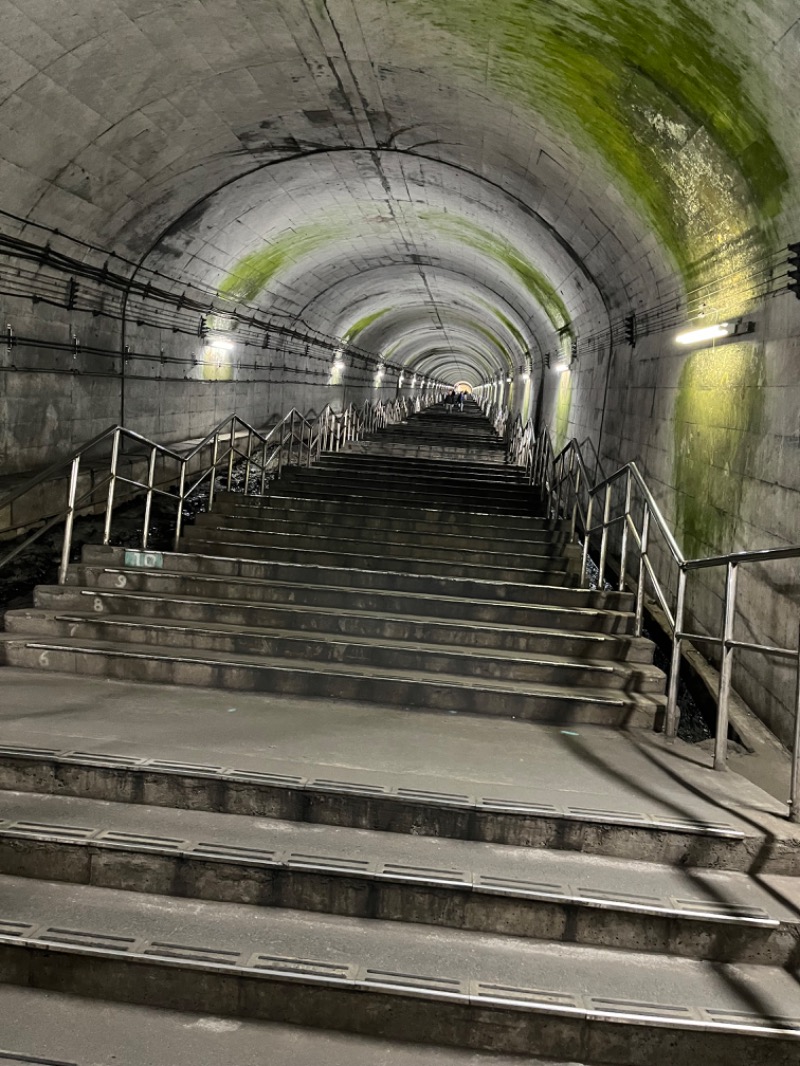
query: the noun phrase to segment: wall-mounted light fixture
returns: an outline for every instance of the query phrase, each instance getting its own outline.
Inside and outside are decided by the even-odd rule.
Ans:
[[[739,320],[734,322],[724,322],[683,332],[677,335],[675,339],[677,343],[686,346],[695,346],[710,342],[732,339],[753,333],[755,329],[755,323]]]
[[[334,360],[332,365],[333,369],[339,371],[343,369],[345,365],[344,350],[340,348],[334,352]]]
[[[233,341],[225,337],[216,336],[212,334],[207,337],[205,342],[207,347],[219,351],[232,351],[235,346]]]

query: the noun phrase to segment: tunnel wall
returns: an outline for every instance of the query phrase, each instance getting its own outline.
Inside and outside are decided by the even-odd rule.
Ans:
[[[748,317],[755,323],[755,332],[741,341],[686,351],[675,343],[675,331],[640,338],[635,348],[620,342],[608,353],[584,353],[568,374],[545,373],[545,417],[557,448],[573,436],[580,441],[585,455],[594,459],[598,474],[608,475],[631,459],[640,467],[687,559],[795,544],[800,521],[800,385],[796,370],[800,356],[800,302],[785,292],[757,307]],[[740,569],[736,639],[792,648],[798,647],[796,604],[800,590],[796,561],[751,566]],[[733,685],[779,737],[788,743],[793,726],[794,666],[755,653],[738,652]],[[687,593],[688,628],[696,632],[721,634],[725,571],[714,569],[690,575]],[[674,591],[677,573],[657,538],[652,553],[658,571]],[[700,649],[716,661],[718,652],[707,645]]]
[[[257,427],[270,425],[294,407],[305,413],[319,413],[329,402],[336,410],[349,403],[393,399],[397,393],[396,379],[387,376],[377,388],[371,370],[356,366],[345,369],[341,385],[329,383],[330,351],[312,349],[310,366],[321,378],[307,381],[309,359],[284,348],[276,337],[267,349],[238,344],[230,354],[210,348],[203,339],[143,325],[129,324],[123,338],[120,324],[80,310],[71,311],[27,299],[0,297],[0,321],[14,330],[12,347],[0,340],[0,470],[4,475],[32,471],[57,459],[118,422],[156,441],[167,443],[200,437],[233,412]],[[127,346],[127,357],[119,354]]]

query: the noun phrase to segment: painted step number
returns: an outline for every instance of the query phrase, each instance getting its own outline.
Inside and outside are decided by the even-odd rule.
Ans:
[[[144,552],[126,549],[124,559],[124,566],[151,569],[159,569],[163,568],[163,555],[159,552]]]

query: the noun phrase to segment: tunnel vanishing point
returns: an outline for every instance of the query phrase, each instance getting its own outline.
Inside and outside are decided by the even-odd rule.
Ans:
[[[682,866],[749,876],[757,839],[773,878],[800,876],[783,809],[797,745],[800,496],[800,7],[788,0],[0,0],[0,558],[63,509],[75,454],[110,427],[126,427],[140,442],[111,435],[74,474],[73,494],[102,521],[110,454],[121,502],[150,487],[165,508],[177,491],[165,451],[147,468],[147,441],[182,456],[219,424],[208,510],[227,517],[228,542],[202,515],[146,557],[112,535],[62,562],[61,591],[39,591],[23,621],[8,618],[0,694],[8,727],[0,753],[0,882],[0,992],[9,995],[0,1046],[31,1061],[102,1062],[116,1043],[131,1062],[409,1062],[547,1061],[667,1066],[669,1032],[690,1061],[788,1063],[800,1050],[800,1004],[778,983],[760,995],[758,966],[797,978],[795,888],[702,889],[731,920],[780,924],[782,952],[723,949],[704,955],[676,933],[666,948],[629,933],[634,913],[680,924],[691,886],[668,880]],[[160,827],[161,867],[136,852],[121,882],[84,877],[92,892],[212,900],[221,924],[258,903],[264,884],[203,895],[162,840],[210,839],[198,818],[207,807],[223,828],[251,816],[345,827],[347,877],[397,877],[397,898],[355,906],[364,885],[284,887],[269,902],[307,925],[263,938],[245,976],[224,978],[225,948],[194,952],[165,928],[79,936],[62,968],[22,979],[11,933],[39,919],[11,915],[23,880],[49,876],[22,854],[27,824],[91,825],[92,808],[49,809],[62,786],[71,803],[149,804],[178,817]],[[243,565],[310,566],[341,610],[332,568],[343,565],[362,598],[312,649],[285,635],[323,601],[286,591],[296,615],[233,610],[242,586],[220,586],[200,625],[279,631],[265,655],[359,663],[404,679],[452,672],[466,689],[479,685],[465,660],[376,658],[376,641],[463,644],[460,656],[489,654],[481,628],[501,627],[504,654],[538,656],[574,701],[606,671],[623,707],[611,734],[581,747],[601,721],[586,712],[513,713],[495,692],[503,727],[468,736],[479,695],[385,698],[362,689],[241,682],[222,670],[211,636],[162,673],[129,674],[96,658],[112,641],[100,620],[167,617],[147,581],[167,581],[172,549],[238,561],[235,581],[268,581]],[[595,897],[622,907],[626,935],[562,934],[564,987],[549,955],[539,970],[510,956],[484,979],[458,970],[426,989],[390,964],[340,969],[320,961],[345,920],[398,930],[451,924],[462,936],[551,938],[515,913],[530,884],[570,883],[565,929],[581,928],[579,869],[504,868],[490,891],[516,884],[502,917],[471,918],[443,894],[458,882],[455,838],[502,846],[664,866],[623,908],[619,870]],[[707,776],[710,747],[692,746],[676,764],[677,665],[712,705],[727,688],[713,763],[725,761],[730,713],[735,751],[772,753],[756,787],[733,774]],[[632,1018],[626,1039],[598,1038],[618,980],[610,962],[606,1007],[581,950],[662,954],[665,1003],[617,990]],[[272,800],[209,800],[187,766],[239,766],[215,717],[220,689],[241,751],[269,750]],[[553,662],[562,617],[513,618],[514,587],[552,586],[551,564],[565,585],[564,604],[546,594],[537,611],[605,612],[595,644],[563,645],[580,677]],[[73,757],[153,700],[196,741],[185,753],[147,717],[103,770]],[[744,968],[715,1008],[683,1024],[680,965]],[[127,934],[147,940],[136,977],[91,969],[88,945],[110,950]],[[441,856],[388,853],[378,874],[368,834],[446,837]],[[676,683],[653,696],[655,735],[623,741],[655,686],[650,640],[661,646]],[[573,811],[591,808],[660,825],[660,852],[614,821],[594,838]],[[385,996],[365,1022],[341,988],[326,1001],[321,985],[352,980]],[[27,1011],[75,1021],[74,1038],[31,1034]],[[395,720],[403,701],[453,717],[422,716],[416,749]],[[135,783],[132,758],[183,767],[184,778]],[[286,980],[268,1004],[244,991],[268,965]],[[184,970],[218,962],[203,995],[177,994]],[[485,1035],[512,1001],[526,1039]],[[127,814],[109,828],[116,845],[154,833]],[[259,719],[258,691],[304,700],[305,711],[274,708]],[[427,596],[442,598],[434,621],[394,622]],[[352,700],[341,732],[318,712],[323,700]],[[500,658],[491,669],[497,686],[535,683]],[[439,877],[409,903],[412,861]],[[144,973],[157,951],[177,961],[169,979]],[[75,677],[83,607],[97,617]],[[239,875],[262,845],[242,827]],[[360,716],[371,702],[395,707],[379,728]],[[456,596],[469,603],[457,633],[443,620]],[[267,531],[266,499],[296,501]],[[490,825],[491,798],[503,782],[511,805]],[[352,761],[359,747],[397,745],[397,767],[386,753]],[[185,584],[168,593],[196,606],[208,590]],[[398,583],[389,593],[360,575],[389,569]],[[368,774],[351,795],[336,791],[356,764]],[[554,1036],[549,1009],[584,1026]],[[253,506],[231,504],[243,467]],[[470,394],[463,412],[442,404],[454,386]],[[59,895],[52,929],[76,924]],[[456,827],[461,802],[478,805],[469,829]],[[12,591],[24,551],[0,568]],[[104,716],[82,733],[76,717],[89,706]],[[135,589],[140,599],[112,605],[101,597]],[[538,631],[528,644],[506,632],[519,624]],[[242,671],[252,646],[227,644]],[[98,895],[97,929],[115,921]],[[775,1045],[747,1045],[753,1024]],[[159,655],[182,639],[161,629]],[[541,727],[530,767],[519,756]],[[269,576],[284,592],[299,571]],[[408,957],[431,966],[423,939]],[[458,960],[467,940],[439,946]],[[366,643],[344,652],[343,633]],[[126,691],[105,697],[110,677]],[[125,573],[153,565],[162,576]]]

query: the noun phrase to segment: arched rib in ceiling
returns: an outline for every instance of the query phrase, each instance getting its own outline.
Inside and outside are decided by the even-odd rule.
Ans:
[[[14,4],[4,14],[4,78],[0,109],[4,208],[131,253],[147,254],[158,234],[172,228],[158,254],[170,274],[191,268],[203,283],[236,275],[243,257],[300,225],[295,202],[327,186],[318,214],[330,216],[341,195],[353,226],[367,224],[371,211],[406,202],[402,187],[426,189],[450,224],[479,226],[494,238],[528,242],[523,256],[562,297],[572,319],[578,318],[584,280],[570,275],[576,261],[598,282],[583,310],[628,307],[645,293],[668,291],[673,283],[721,285],[725,311],[742,302],[749,269],[787,232],[786,191],[800,167],[797,113],[796,10],[787,0],[735,4],[727,0],[482,0],[329,0],[322,6],[287,0],[158,0],[85,0],[65,13],[55,4]],[[289,309],[333,283],[336,270],[309,250],[304,269],[275,276],[275,307]],[[433,240],[469,244],[434,226],[430,236],[393,218],[385,258],[396,263],[401,233],[409,256],[429,254]],[[393,151],[404,153],[400,179],[375,192]],[[359,243],[342,235],[332,244],[359,259]],[[288,157],[303,159],[293,182],[286,165],[270,165]],[[497,216],[497,226],[476,218],[475,201]],[[376,265],[374,253],[361,260],[364,270]]]
[[[201,245],[196,239],[181,257],[181,231],[177,226],[148,259],[148,264],[163,269],[178,262],[182,273],[208,284],[211,279],[232,306],[241,301],[259,304],[335,333],[344,308],[359,306],[376,273],[392,285],[394,308],[416,307],[419,318],[435,321],[445,344],[449,344],[446,319],[454,304],[470,296],[474,336],[499,347],[507,364],[515,361],[503,350],[516,339],[499,340],[497,330],[514,333],[514,318],[531,337],[525,347],[552,347],[555,333],[578,320],[589,329],[603,323],[606,314],[600,292],[575,259],[545,224],[532,225],[529,214],[516,201],[489,188],[477,177],[398,154],[353,152],[296,160],[273,168],[275,199],[267,198],[260,174],[245,178],[210,198],[190,224],[205,235]],[[386,345],[374,348],[363,340],[359,344],[382,356]],[[498,291],[507,310],[496,309]]]

